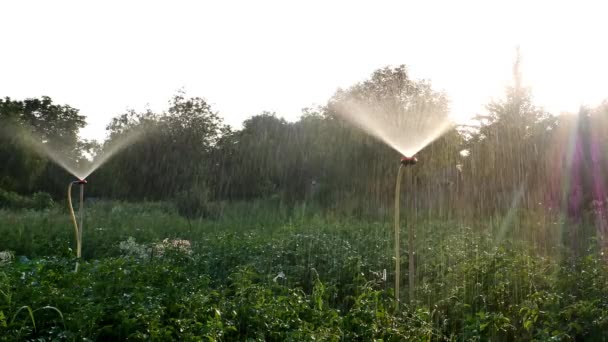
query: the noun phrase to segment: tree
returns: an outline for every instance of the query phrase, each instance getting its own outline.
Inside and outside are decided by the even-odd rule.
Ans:
[[[518,52],[513,68],[513,85],[507,88],[504,100],[494,101],[487,105],[487,115],[476,116],[481,123],[480,129],[468,142],[467,148],[470,153],[466,166],[467,181],[472,192],[468,193],[468,198],[475,198],[475,202],[480,204],[480,210],[486,212],[503,211],[518,206],[539,202],[539,198],[531,199],[532,191],[545,177],[542,152],[546,147],[548,132],[555,126],[555,119],[541,108],[534,105],[530,90],[522,86],[522,77],[520,71],[520,57]]]
[[[389,137],[393,140],[401,140],[411,144],[424,137],[420,136],[408,141],[402,134],[417,134],[419,128],[433,128],[446,123],[448,119],[448,99],[444,93],[433,90],[429,81],[411,79],[405,66],[394,68],[385,68],[375,71],[368,80],[354,85],[346,90],[338,90],[324,110],[329,121],[333,122],[333,129],[328,138],[334,151],[331,170],[332,174],[326,179],[326,183],[339,184],[346,197],[374,198],[367,202],[377,207],[379,202],[388,207],[394,195],[393,191],[399,159],[399,153],[346,122],[340,114],[344,103],[354,103],[365,108],[372,119],[370,125],[375,121],[391,122],[394,126],[404,128],[404,131],[393,131]],[[408,172],[413,175],[409,185],[410,191],[425,190],[418,192],[417,199],[419,207],[438,207],[437,203],[431,204],[437,193],[447,193],[446,184],[452,183],[460,155],[462,137],[455,130],[451,130],[417,154],[423,162]],[[407,200],[414,200],[410,195]]]
[[[39,144],[62,155],[70,156],[75,162],[82,157],[78,144],[78,130],[85,126],[85,118],[79,114],[78,110],[67,105],[58,105],[53,103],[51,98],[45,96],[39,99],[34,98],[21,101],[13,100],[8,97],[0,100],[0,124],[2,128],[0,132],[0,160],[6,161],[0,172],[0,187],[25,192],[30,191],[37,183],[38,178],[43,174],[51,181],[57,173],[57,167],[46,163],[46,156],[41,155],[41,151],[35,151],[27,144],[30,138]]]
[[[283,184],[280,174],[285,168],[288,156],[282,153],[290,143],[288,136],[290,125],[283,119],[277,118],[274,113],[265,112],[252,117],[243,123],[243,129],[230,135],[224,139],[219,147],[215,160],[221,170],[216,174],[216,178],[222,184],[216,184],[223,189],[218,191],[228,198],[250,198],[268,196],[277,192]]]
[[[354,100],[367,104],[382,105],[381,111],[375,114],[384,115],[387,120],[406,121],[413,116],[415,120],[447,121],[447,96],[432,89],[429,82],[410,79],[405,66],[395,68],[384,68],[373,73],[370,79],[352,86],[346,90],[338,90],[325,107],[314,109],[305,109],[300,119],[291,124],[271,113],[263,113],[245,121],[243,129],[221,139],[215,160],[219,165],[215,179],[219,179],[220,187],[215,193],[228,198],[250,198],[277,195],[285,201],[292,202],[315,198],[324,206],[356,215],[375,212],[380,208],[389,206],[393,198],[394,181],[400,156],[396,151],[343,119],[337,112],[341,103]],[[420,155],[434,155],[415,171],[419,178],[417,182],[424,185],[429,193],[428,179],[424,179],[425,170],[433,168],[433,175],[445,177],[447,182],[430,181],[443,188],[455,174],[444,171],[450,166],[455,172],[460,144],[460,135],[455,131],[451,131],[448,138],[441,138]],[[433,195],[429,194],[425,197],[430,200]]]
[[[220,138],[228,129],[217,114],[203,98],[187,98],[181,91],[171,99],[169,109],[161,114],[151,112],[139,113],[132,111],[114,118],[108,126],[109,138],[102,150],[122,141],[130,141],[129,136],[137,134],[139,138],[114,157],[100,169],[98,178],[110,187],[100,193],[106,195],[135,199],[163,199],[170,198],[181,191],[198,187],[207,187],[209,179],[210,157]]]

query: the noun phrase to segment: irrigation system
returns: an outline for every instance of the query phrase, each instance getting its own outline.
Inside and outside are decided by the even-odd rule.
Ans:
[[[402,176],[406,167],[415,165],[418,161],[416,157],[401,157],[396,183],[395,192],[395,214],[394,223],[395,245],[395,256],[396,260],[395,273],[395,307],[398,307],[400,299],[400,191]],[[409,224],[408,241],[408,263],[409,296],[409,302],[413,301],[414,297],[414,237],[413,226]]]
[[[87,182],[85,179],[80,179],[69,183],[68,188],[68,204],[71,216],[75,231],[76,249],[76,255],[77,259],[75,267],[75,272],[78,272],[79,261],[81,257],[82,249],[82,239],[84,216],[84,187]],[[79,224],[77,221],[72,202],[72,186],[77,183],[80,187],[79,200]]]

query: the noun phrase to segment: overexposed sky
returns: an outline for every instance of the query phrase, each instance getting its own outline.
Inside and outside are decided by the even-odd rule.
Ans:
[[[297,119],[302,108],[325,103],[338,87],[347,87],[368,77],[375,69],[388,65],[407,64],[414,77],[430,79],[436,89],[445,90],[451,99],[453,116],[463,118],[481,111],[490,98],[499,98],[510,79],[515,48],[519,44],[523,57],[524,82],[532,88],[537,104],[553,112],[574,111],[582,104],[595,105],[608,96],[608,52],[606,20],[608,1],[488,1],[191,1],[6,1],[0,1],[0,95],[19,99],[49,95],[57,102],[79,108],[90,124],[82,133],[83,137],[103,139],[109,118],[124,112],[126,108],[162,110],[176,90],[183,87],[189,95],[205,97],[227,122],[238,127],[243,120],[264,110],[274,111],[290,120]]]

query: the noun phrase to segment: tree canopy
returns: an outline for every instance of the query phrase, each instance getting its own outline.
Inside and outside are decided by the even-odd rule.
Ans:
[[[398,125],[412,118],[442,122],[448,120],[449,100],[448,95],[434,89],[429,81],[413,79],[405,66],[380,68],[367,79],[348,88],[337,90],[324,106],[304,109],[299,120],[289,122],[270,112],[263,112],[246,120],[240,130],[229,127],[205,99],[178,92],[170,101],[165,112],[129,111],[114,118],[107,127],[108,137],[102,144],[78,139],[78,130],[85,125],[85,118],[69,105],[56,105],[47,97],[18,101],[7,98],[0,100],[0,119],[2,123],[0,187],[23,193],[43,190],[62,195],[66,173],[38,153],[25,148],[15,127],[28,132],[50,146],[74,156],[82,165],[92,162],[85,156],[104,155],[111,156],[94,174],[89,189],[94,196],[136,200],[172,200],[185,194],[199,194],[199,200],[214,202],[260,198],[273,198],[289,203],[311,201],[327,209],[356,215],[381,214],[391,207],[394,183],[400,154],[376,137],[367,134],[338,112],[341,105],[350,101],[373,109],[371,117]],[[565,210],[574,221],[606,199],[603,188],[608,179],[604,176],[608,161],[604,149],[608,126],[606,104],[593,108],[582,108],[578,116],[551,115],[534,103],[531,90],[523,87],[519,56],[514,63],[513,80],[502,98],[488,103],[485,114],[477,116],[478,127],[465,133],[455,126],[417,154],[421,162],[409,172],[407,188],[418,196],[405,196],[405,201],[429,213],[469,215],[501,214],[519,210]],[[119,153],[114,153],[117,145],[125,145]]]

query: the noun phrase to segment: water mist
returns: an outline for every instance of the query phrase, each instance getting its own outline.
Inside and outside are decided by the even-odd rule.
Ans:
[[[67,191],[67,196],[70,215],[72,223],[74,227],[75,234],[77,263],[76,261],[75,271],[78,271],[79,261],[82,255],[82,244],[84,217],[84,187],[87,182],[87,178],[96,170],[105,163],[113,156],[142,137],[144,132],[141,130],[134,130],[130,132],[112,140],[104,145],[103,150],[90,161],[86,160],[80,160],[54,149],[50,144],[34,134],[28,134],[20,129],[14,131],[21,133],[21,139],[25,146],[47,157],[68,172],[78,179],[69,183]],[[77,221],[72,201],[72,188],[74,184],[79,185],[79,198],[78,221]]]
[[[405,167],[414,165],[418,162],[414,155],[445,133],[453,124],[449,119],[445,110],[441,110],[435,103],[422,101],[393,101],[369,99],[362,100],[352,99],[345,99],[335,104],[336,113],[342,118],[390,146],[402,155],[397,176],[395,191],[394,234],[395,244],[395,307],[398,308],[400,300],[400,209],[400,186]],[[410,223],[408,234],[408,262],[409,302],[415,299],[414,228]]]

